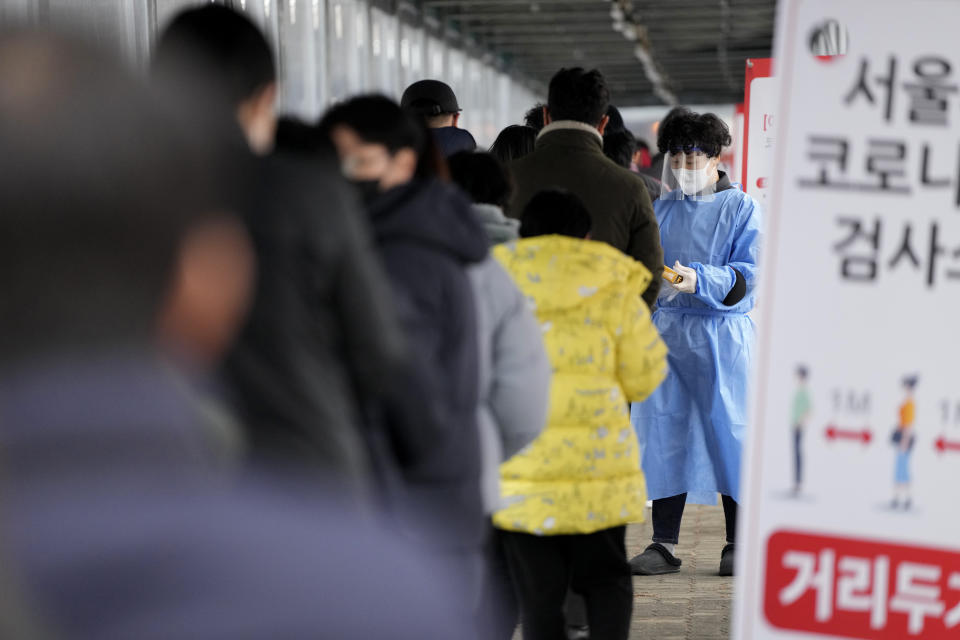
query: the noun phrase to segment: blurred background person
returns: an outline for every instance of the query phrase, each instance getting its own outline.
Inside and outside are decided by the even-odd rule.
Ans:
[[[652,158],[649,145],[642,139],[635,137],[636,143],[636,148],[630,169],[636,172],[641,172],[651,166],[652,162]]]
[[[637,146],[637,141],[631,132],[626,129],[611,130],[607,129],[603,138],[603,146],[604,154],[619,166],[629,169],[643,181],[649,195],[653,201],[660,196],[661,186],[660,181],[633,169],[633,160]]]
[[[254,461],[298,473],[314,473],[336,477],[359,498],[369,493],[373,464],[361,425],[374,403],[391,389],[391,381],[403,365],[404,342],[389,302],[385,277],[372,249],[369,227],[356,208],[354,196],[339,174],[332,150],[309,164],[297,153],[270,154],[277,125],[274,105],[277,89],[273,55],[265,38],[247,17],[224,6],[208,5],[178,14],[160,37],[152,67],[158,85],[191,99],[196,119],[210,120],[213,131],[222,130],[223,143],[240,171],[224,174],[225,204],[239,212],[252,239],[259,270],[250,313],[223,361],[222,373],[230,401],[245,428]]]
[[[518,237],[519,221],[505,216],[503,209],[509,201],[512,190],[512,183],[508,172],[502,163],[491,154],[481,153],[461,152],[450,157],[448,163],[452,180],[469,196],[473,203],[472,210],[484,226],[486,233],[491,245],[513,240]]]
[[[603,137],[603,150],[605,155],[619,166],[629,169],[636,145],[636,141],[632,134],[625,129],[606,130]]]
[[[477,313],[467,269],[488,257],[487,239],[467,200],[456,187],[446,182],[446,168],[423,121],[384,96],[360,96],[336,105],[325,114],[320,125],[336,146],[345,175],[362,194],[379,251],[389,276],[400,319],[413,353],[421,361],[427,382],[416,398],[434,411],[431,422],[413,426],[418,430],[390,433],[396,449],[405,492],[417,509],[417,533],[429,536],[436,552],[454,561],[465,584],[476,593],[478,607],[483,577],[482,545],[487,532],[481,488],[482,460],[477,418],[480,401]]]
[[[605,129],[605,133],[611,131],[620,131],[625,129],[625,124],[621,113],[617,107],[611,104],[607,108],[606,114],[608,119],[607,126]]]
[[[501,131],[489,150],[499,161],[506,165],[515,160],[524,157],[534,150],[537,135],[537,131],[531,127],[523,125],[510,125]]]
[[[537,103],[524,114],[524,124],[527,126],[532,128],[538,134],[545,127],[544,110],[547,106],[547,105],[543,103]]]
[[[563,607],[569,587],[585,598],[591,639],[627,639],[634,593],[625,548],[626,524],[643,520],[645,494],[635,435],[629,424],[628,402],[642,400],[658,386],[666,374],[665,350],[640,295],[653,275],[642,265],[608,245],[584,239],[590,234],[591,217],[575,194],[553,190],[535,195],[524,210],[520,242],[498,246],[494,253],[535,307],[554,372],[548,425],[535,442],[500,467],[505,507],[495,514],[520,603],[524,640],[565,638],[566,630]]]
[[[5,300],[0,319],[0,481],[4,567],[51,636],[76,638],[401,637],[458,637],[463,621],[454,619],[460,583],[430,557],[355,515],[336,487],[283,487],[282,492],[265,477],[228,478],[206,462],[204,437],[193,406],[162,361],[157,332],[181,332],[179,358],[202,365],[214,362],[240,326],[251,289],[252,261],[243,226],[223,209],[209,178],[216,173],[206,146],[208,132],[165,97],[126,75],[107,57],[53,36],[20,34],[0,37],[0,169],[7,178],[0,182],[0,283]]]
[[[440,80],[428,80],[416,81],[404,91],[400,103],[402,107],[424,118],[442,154],[447,157],[460,151],[474,151],[478,145],[470,132],[459,127],[461,109],[454,93],[450,86]]]
[[[675,109],[658,131],[658,147],[665,155],[664,190],[655,205],[666,260],[684,279],[669,286],[659,298],[654,320],[669,349],[670,372],[665,382],[646,402],[632,405],[632,418],[641,443],[643,466],[652,503],[653,543],[631,561],[634,574],[655,575],[680,571],[681,560],[674,555],[685,503],[716,504],[716,493],[721,494],[725,516],[727,544],[721,552],[719,575],[733,575],[742,447],[747,428],[747,386],[755,337],[755,325],[747,313],[754,308],[760,240],[760,207],[754,199],[732,185],[727,175],[718,169],[720,152],[732,141],[727,127],[718,116]]]

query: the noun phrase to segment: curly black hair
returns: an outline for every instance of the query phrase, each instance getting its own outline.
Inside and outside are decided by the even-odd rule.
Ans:
[[[657,141],[659,151],[663,153],[683,151],[688,153],[696,147],[710,157],[718,157],[724,147],[728,146],[733,142],[728,127],[719,117],[712,113],[697,114],[681,106],[670,111],[660,124]]]

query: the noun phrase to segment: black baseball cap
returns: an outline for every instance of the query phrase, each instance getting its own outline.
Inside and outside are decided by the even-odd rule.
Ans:
[[[401,107],[415,111],[423,116],[434,116],[449,113],[457,113],[461,111],[454,93],[450,86],[441,81],[428,79],[416,82],[409,86],[404,92],[401,99]]]

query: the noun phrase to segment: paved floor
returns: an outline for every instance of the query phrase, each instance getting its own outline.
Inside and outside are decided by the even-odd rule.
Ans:
[[[720,506],[689,505],[685,510],[681,532],[681,543],[675,551],[684,563],[679,574],[655,577],[634,576],[634,606],[630,640],[726,640],[730,634],[733,578],[720,578],[717,574],[721,549],[725,544],[723,511]],[[649,508],[646,523],[629,527],[627,534],[627,551],[629,557],[641,552],[650,543]],[[513,640],[519,640],[521,636],[518,628]]]
[[[733,579],[717,577],[721,549],[725,543],[723,511],[721,507],[690,505],[685,510],[681,532],[681,544],[677,546],[676,553],[683,562],[680,573],[656,577],[634,576],[634,607],[630,640],[716,640],[729,638]],[[646,523],[629,527],[627,535],[627,552],[630,557],[640,552],[650,543],[649,510]]]

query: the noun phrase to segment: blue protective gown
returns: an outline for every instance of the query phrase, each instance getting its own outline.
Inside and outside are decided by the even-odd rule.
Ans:
[[[653,320],[668,347],[669,374],[663,384],[645,401],[632,406],[632,421],[638,435],[649,497],[656,500],[688,492],[688,502],[716,505],[718,492],[739,500],[742,444],[746,429],[748,371],[751,365],[755,332],[753,321],[746,315],[754,306],[760,236],[760,205],[736,186],[717,192],[711,201],[677,200],[658,200],[654,202],[666,264],[673,265],[675,260],[697,271],[697,291],[692,294],[682,294],[664,285]],[[746,281],[746,297],[731,307],[722,303],[736,283],[735,268]],[[724,177],[718,188],[730,184]]]

